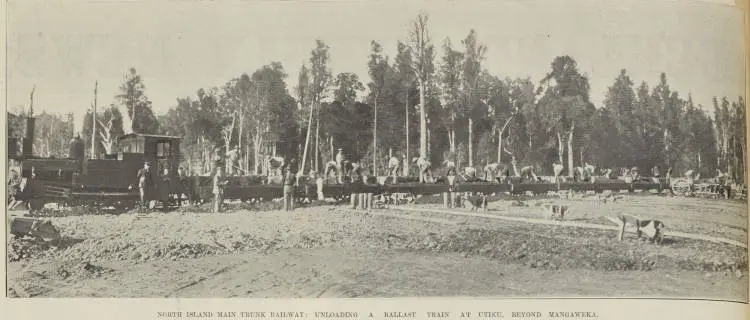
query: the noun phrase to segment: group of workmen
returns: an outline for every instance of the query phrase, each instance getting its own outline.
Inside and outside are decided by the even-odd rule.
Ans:
[[[295,203],[294,199],[295,189],[300,186],[300,180],[314,181],[318,184],[317,198],[322,198],[322,187],[323,179],[330,176],[334,171],[338,183],[362,184],[368,179],[364,167],[346,159],[342,148],[339,147],[333,161],[327,162],[323,176],[316,171],[311,171],[309,176],[304,178],[298,170],[294,159],[287,162],[284,158],[267,156],[265,160],[263,169],[269,180],[273,176],[281,177],[283,185],[283,208],[287,211],[294,210]],[[503,166],[497,163],[488,163],[484,165],[484,176],[480,177],[475,167],[466,167],[459,171],[454,161],[446,159],[442,164],[445,169],[447,179],[451,184],[457,177],[461,177],[466,181],[508,181],[514,176],[521,181],[534,182],[541,182],[542,178],[536,175],[534,166],[525,166],[518,170],[515,157],[510,164]],[[238,165],[239,153],[235,148],[226,153],[227,162],[218,150],[214,159],[212,174],[213,199],[213,212],[221,212],[224,199],[224,189],[228,182],[225,170],[229,169],[229,175],[236,175],[240,169]],[[410,167],[416,166],[420,183],[436,183],[432,171],[433,166],[427,158],[415,157],[409,161],[403,153],[400,158],[396,156],[387,156],[388,177],[396,184],[399,176],[408,176]],[[178,205],[181,205],[182,196],[186,195],[191,202],[196,200],[184,169],[181,166],[178,170],[178,182],[170,181],[169,172],[165,169],[161,177],[169,186],[170,196],[177,196]],[[574,181],[594,181],[594,176],[612,177],[612,169],[597,169],[592,165],[587,163],[582,166],[574,168],[571,176]],[[147,162],[138,173],[139,185],[142,205],[146,205],[150,186],[154,185],[154,178],[150,168],[151,164]],[[562,175],[564,168],[562,164],[553,163],[554,182],[566,181]],[[639,176],[637,167],[630,169],[622,169],[619,176],[637,180]],[[305,183],[306,193],[311,200],[315,196],[309,184]],[[658,167],[653,167],[651,174],[657,178],[661,176]],[[671,176],[671,167],[665,176]]]

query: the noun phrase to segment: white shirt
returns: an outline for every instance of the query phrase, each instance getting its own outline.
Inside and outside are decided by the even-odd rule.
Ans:
[[[340,166],[344,159],[343,152],[338,152],[335,158],[336,163]]]
[[[447,167],[445,168],[455,168],[456,166],[454,162],[452,161],[447,160],[443,162],[445,163],[443,164]]]
[[[389,161],[389,167],[392,168],[398,167],[400,162],[398,158],[394,157],[391,157]]]
[[[464,174],[468,176],[475,176],[476,174],[476,169],[473,167],[465,167],[464,170]]]
[[[417,164],[419,168],[423,171],[430,168],[431,167],[431,163],[428,161],[424,159],[421,158],[417,160]]]

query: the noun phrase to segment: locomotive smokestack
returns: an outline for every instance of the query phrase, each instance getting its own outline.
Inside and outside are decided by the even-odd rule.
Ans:
[[[35,119],[32,114],[26,117],[26,129],[25,138],[23,142],[22,154],[24,158],[28,158],[33,156],[32,148],[34,139]]]
[[[22,155],[25,159],[33,156],[33,152],[32,152],[34,137],[35,122],[33,110],[33,99],[35,90],[35,86],[30,93],[30,101],[29,112],[26,118],[26,128],[25,139],[23,140],[22,151]]]

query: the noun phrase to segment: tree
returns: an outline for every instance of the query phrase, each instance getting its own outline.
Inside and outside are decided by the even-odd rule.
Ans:
[[[480,84],[481,64],[485,57],[487,48],[483,45],[478,43],[476,32],[473,28],[462,42],[465,48],[462,74],[464,91],[464,103],[467,107],[468,111],[468,120],[469,136],[468,140],[469,150],[469,166],[474,166],[473,156],[474,134],[473,136],[474,122],[475,118],[485,118],[487,114],[485,110],[478,109],[482,106],[479,102],[480,98],[479,90]]]
[[[250,131],[254,136],[253,143],[256,147],[256,166],[262,162],[260,149],[266,142],[264,136],[269,133],[273,133],[282,139],[282,148],[281,153],[286,157],[290,157],[295,154],[296,136],[296,122],[290,115],[295,111],[295,99],[290,96],[286,83],[287,74],[280,62],[274,62],[257,69],[252,76],[252,95],[256,98],[252,100],[253,109],[251,121],[255,124],[255,129]],[[281,128],[288,128],[288,131],[278,130]],[[276,143],[271,147],[276,151]]]
[[[387,57],[383,56],[382,51],[382,46],[373,40],[371,43],[371,52],[368,63],[368,72],[370,79],[368,86],[370,93],[368,99],[373,106],[374,111],[373,120],[373,175],[377,175],[377,139],[378,117],[378,106],[383,97],[386,86],[386,82],[390,74],[390,68]]]
[[[399,101],[404,103],[404,132],[404,143],[403,141],[404,154],[407,158],[411,157],[410,146],[413,133],[418,131],[411,129],[418,124],[414,121],[416,113],[415,103],[413,101],[417,95],[412,94],[417,90],[414,79],[415,77],[412,68],[412,57],[409,47],[404,43],[399,41],[397,44],[397,55],[394,62],[395,73],[394,90],[394,104],[398,104]],[[408,158],[403,161],[408,162]],[[403,173],[406,175],[406,171]]]
[[[617,153],[615,159],[619,159],[617,165],[625,165],[635,163],[636,159],[632,156],[639,153],[640,147],[639,143],[641,137],[637,129],[638,121],[636,117],[636,97],[632,81],[624,68],[620,72],[613,85],[609,87],[604,99],[604,107],[608,112],[605,116],[613,120],[619,139],[613,139],[611,148]],[[605,119],[599,119],[601,122]]]
[[[326,96],[330,86],[332,77],[332,73],[328,66],[328,62],[330,58],[329,48],[322,40],[316,40],[316,48],[311,51],[310,64],[311,62],[310,75],[310,81],[311,107],[311,112],[314,110],[318,116],[316,118],[316,133],[314,170],[318,171],[319,146],[320,116],[319,118],[320,104]],[[306,141],[305,154],[306,158],[307,147],[308,143]],[[306,159],[302,160],[303,166]]]
[[[303,62],[303,64],[300,69],[298,79],[298,84],[295,90],[296,96],[297,96],[298,110],[301,117],[298,117],[298,123],[300,123],[300,128],[302,128],[302,124],[306,118],[307,127],[304,149],[303,153],[299,155],[303,161],[300,161],[298,169],[301,173],[304,169],[305,161],[307,158],[307,153],[312,125],[313,109],[311,84],[309,70]],[[306,117],[302,114],[305,109],[305,106],[309,106],[307,110],[308,114]]]
[[[356,74],[347,72],[348,73],[339,73],[336,77],[334,83],[335,89],[333,93],[335,101],[338,101],[345,105],[349,105],[355,103],[357,98],[358,92],[365,90],[364,85],[360,81]]]
[[[568,175],[572,177],[574,170],[574,156],[573,143],[576,131],[580,132],[585,131],[585,127],[593,111],[593,107],[588,100],[590,88],[587,78],[578,72],[576,60],[569,56],[557,56],[551,64],[551,71],[542,79],[542,83],[547,84],[554,81],[552,85],[547,88],[540,103],[544,106],[544,121],[558,139],[559,161],[563,163],[563,154],[565,150],[564,141],[567,140]]]
[[[112,104],[102,112],[96,114],[96,130],[94,130],[93,125],[94,116],[93,112],[88,112],[85,117],[83,128],[83,132],[96,132],[95,138],[92,142],[91,136],[87,135],[82,137],[88,144],[97,146],[96,150],[101,150],[103,154],[112,154],[116,152],[115,145],[117,138],[124,134],[123,125],[123,119],[116,105]],[[97,157],[99,152],[92,154],[92,157]]]
[[[745,182],[747,175],[747,169],[746,165],[747,157],[747,148],[746,107],[744,98],[740,96],[737,102],[733,103],[734,115],[734,134],[736,138],[736,150],[738,150],[738,155],[734,158],[739,160],[739,166],[741,169],[735,170],[736,174],[735,179],[743,183]]]
[[[158,122],[151,108],[151,102],[145,94],[145,86],[140,75],[137,72],[135,68],[131,68],[124,76],[123,82],[119,88],[119,93],[114,97],[125,110],[124,114],[127,114],[129,120],[124,123],[124,131],[127,133],[139,132],[140,133],[154,133],[158,132]]]
[[[444,53],[443,62],[440,68],[441,100],[441,104],[443,108],[443,121],[448,130],[449,149],[451,153],[456,153],[456,123],[460,117],[464,114],[462,109],[463,101],[463,85],[462,80],[463,64],[463,54],[453,49],[450,40],[446,39],[443,46]]]
[[[428,16],[422,12],[412,23],[409,38],[409,49],[412,59],[411,68],[419,86],[420,103],[419,107],[420,115],[420,157],[427,158],[427,149],[428,145],[427,134],[426,101],[425,96],[434,68],[433,64],[434,54],[433,47],[427,27]]]

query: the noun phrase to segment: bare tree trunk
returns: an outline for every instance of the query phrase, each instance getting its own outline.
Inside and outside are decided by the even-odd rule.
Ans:
[[[564,146],[561,135],[558,131],[557,135],[558,143],[558,160],[560,164],[560,165],[564,165],[563,156],[564,158]],[[572,170],[568,172],[569,177],[572,177]]]
[[[462,159],[461,154],[462,156],[461,151],[461,149],[460,148],[457,152],[457,160],[456,162],[457,168],[461,168],[461,161]]]
[[[729,154],[729,146],[728,148],[730,138],[726,134],[727,138],[724,139],[726,139],[725,152],[727,158],[726,161],[727,174],[728,176],[733,178],[734,180],[734,172],[732,166],[732,160],[731,162],[729,158],[728,160]]]
[[[251,142],[253,137],[249,134],[248,135],[247,139],[247,143],[245,146],[245,173],[247,174],[251,172],[249,168],[254,168],[256,162],[259,162],[253,158],[253,167],[250,166],[250,154],[253,153],[252,148],[252,144]]]
[[[378,106],[378,102],[379,94],[378,92],[375,96],[374,103],[374,112],[373,135],[373,171],[372,171],[374,176],[377,176],[377,134]]]
[[[497,159],[497,163],[500,164],[502,160],[502,131],[498,131],[498,144]]]
[[[431,146],[430,144],[431,138],[431,134],[430,130],[427,130],[426,141],[427,141],[426,145],[427,149],[427,153],[425,154],[429,155],[431,150]],[[429,125],[429,122],[428,123]],[[429,126],[428,127],[429,129]]]
[[[427,125],[425,99],[425,90],[426,85],[424,79],[419,79],[418,82],[420,88],[419,92],[420,98],[420,157],[426,159],[427,157],[428,149],[427,142],[428,144],[427,129]]]
[[[316,129],[315,150],[315,156],[314,165],[315,165],[314,169],[315,171],[319,171],[319,151],[320,147],[319,140],[320,119],[319,114],[320,104],[319,102],[315,104],[317,105],[315,109],[316,115]]]
[[[405,110],[406,117],[405,115],[406,131],[405,129],[406,137],[406,141],[405,146],[406,144],[406,149],[405,158],[408,164],[408,159],[410,155],[409,150],[409,115],[408,108],[409,110],[408,99],[408,93],[407,91],[405,102]],[[406,172],[407,171],[405,167],[404,172]],[[406,174],[403,175],[406,176]]]
[[[98,81],[95,81],[94,96],[92,119],[91,148],[91,159],[95,159],[97,155],[96,148],[97,116],[96,118],[97,112],[97,99],[98,85]]]
[[[311,132],[312,123],[313,109],[312,110],[313,105],[311,105],[310,109],[310,113],[308,123],[308,127],[306,136],[305,145],[303,153],[302,160],[300,163],[299,171],[304,174],[304,169],[307,158],[307,154],[309,143]]]
[[[702,165],[701,156],[700,152],[698,152],[697,157],[697,172],[701,172]]]
[[[333,141],[334,139],[332,134],[329,138],[329,143],[331,152],[331,156],[330,161],[335,161],[335,153]]]
[[[238,135],[238,139],[237,146],[239,150],[237,151],[239,152],[238,156],[243,156],[243,145],[242,141],[243,141],[244,118],[244,110],[242,110],[241,112],[240,110],[239,120]],[[245,161],[241,161],[240,164],[240,170],[244,170],[247,168],[242,168],[242,163]]]
[[[469,152],[468,157],[469,166],[472,167],[474,166],[473,159],[473,120],[470,116],[469,119],[469,129],[468,148]]]
[[[747,147],[744,141],[741,144],[741,150],[742,156],[741,160],[742,168],[742,174],[743,172],[742,180],[739,182],[743,183],[746,181],[747,177],[746,157],[747,157],[746,153],[746,149]]]
[[[258,174],[262,172],[262,165],[265,161],[262,161],[262,142],[263,144],[262,137],[262,125],[259,119],[256,122],[256,132],[253,143],[254,147],[255,155],[254,159],[255,161],[255,166],[254,171]]]
[[[449,138],[449,146],[451,154],[456,152],[455,141],[455,129],[452,127],[451,127],[448,132]]]
[[[581,147],[579,151],[580,156],[579,161],[579,165],[582,167],[584,167],[584,159],[583,155],[584,151],[583,152],[583,147]]]
[[[567,144],[568,152],[568,166],[569,174],[572,178],[572,174],[574,169],[574,165],[573,158],[574,152],[572,144],[573,144],[573,137],[575,128],[575,124],[572,124],[569,132]]]

